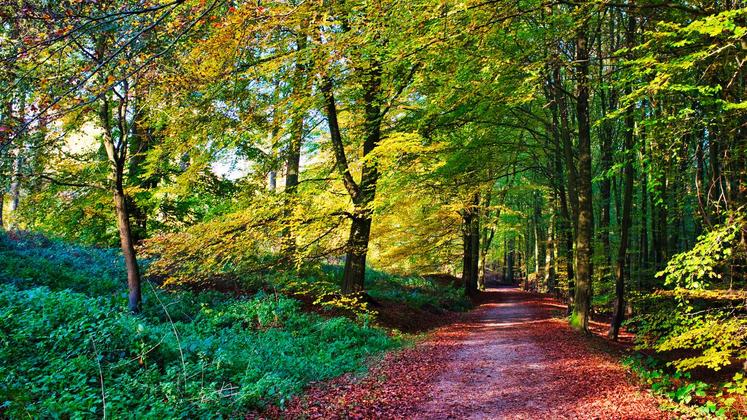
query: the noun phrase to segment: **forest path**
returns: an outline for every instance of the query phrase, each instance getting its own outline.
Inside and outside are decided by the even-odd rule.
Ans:
[[[347,376],[313,387],[304,396],[293,401],[281,416],[315,418],[519,419],[655,419],[672,417],[658,409],[659,403],[654,397],[632,384],[630,376],[611,353],[609,345],[599,338],[589,338],[570,330],[565,320],[559,317],[566,309],[558,301],[512,288],[489,288],[480,298],[482,304],[450,325],[439,329],[414,347],[387,355],[381,363],[375,364],[364,379]]]
[[[416,409],[416,417],[421,419],[452,418],[490,419],[501,418],[662,418],[657,401],[631,384],[624,370],[616,359],[569,329],[564,320],[558,319],[558,314],[566,309],[557,302],[513,288],[490,288],[480,297],[485,303],[464,322],[450,327],[466,333],[458,342],[457,348],[430,390],[428,401]]]

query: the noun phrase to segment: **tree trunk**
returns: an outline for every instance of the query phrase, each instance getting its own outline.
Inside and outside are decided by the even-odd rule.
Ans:
[[[17,139],[16,152],[13,162],[12,167],[11,182],[9,190],[10,199],[9,208],[9,226],[11,229],[15,229],[16,223],[13,213],[17,210],[20,199],[20,190],[22,174],[22,170],[24,163],[24,146],[26,136],[24,135]],[[22,94],[19,101],[18,115],[19,125],[23,126],[25,123],[25,94]]]
[[[478,285],[478,290],[484,290],[485,286],[485,280],[487,268],[487,255],[494,237],[495,232],[494,228],[485,228],[481,229],[482,233],[480,248],[480,253],[479,258],[480,264],[479,268]]]
[[[356,293],[364,290],[366,256],[370,235],[373,212],[373,206],[379,174],[375,161],[365,160],[361,172],[361,179],[358,185],[353,178],[347,160],[337,117],[337,111],[331,79],[326,76],[320,88],[325,100],[325,107],[337,168],[343,178],[343,182],[353,202],[354,207],[350,235],[348,240],[346,262],[342,283],[342,294]],[[363,79],[364,131],[365,135],[362,155],[364,159],[377,147],[381,137],[381,120],[383,116],[381,109],[381,67],[375,60],[366,69]]]
[[[515,285],[514,260],[514,242],[514,238],[510,238],[507,243],[506,264],[506,273],[505,278],[507,283],[511,285]]]
[[[268,172],[267,181],[267,185],[268,191],[273,192],[275,192],[277,188],[277,172],[274,170],[272,170]]]
[[[141,280],[134,247],[134,243],[131,231],[130,222],[123,182],[127,148],[126,133],[120,133],[120,139],[119,144],[115,146],[112,134],[108,99],[104,99],[100,112],[100,121],[104,130],[102,139],[110,164],[112,180],[112,188],[121,248],[126,266],[129,292],[128,307],[132,313],[140,312],[141,296]]]
[[[698,139],[696,147],[696,170],[695,183],[698,205],[698,207],[702,222],[698,226],[696,230],[696,236],[700,235],[704,226],[712,227],[712,224],[709,213],[707,209],[704,194],[704,172],[705,174],[704,155],[703,149],[704,147],[704,140],[705,132],[702,132]]]
[[[352,219],[343,277],[342,290],[343,294],[348,294],[360,292],[364,290],[365,271],[368,245],[372,220],[370,216],[363,215],[362,217],[353,217]]]
[[[299,181],[300,161],[300,157],[304,134],[304,109],[293,108],[290,134],[290,140],[286,162],[286,170],[285,191],[291,194],[295,193]],[[307,63],[305,59],[301,56],[305,51],[307,44],[307,36],[308,22],[304,21],[301,25],[299,32],[296,38],[296,52],[298,56],[295,62],[295,66],[293,78],[293,96],[300,101],[307,94],[308,90]]]
[[[568,109],[564,94],[562,91],[562,80],[560,74],[560,70],[559,63],[554,64],[553,75],[553,84],[554,102],[557,103],[559,118],[559,133],[566,165],[568,177],[567,189],[571,213],[571,222],[575,233],[577,226],[579,207],[578,190],[578,171],[575,164],[574,157],[573,144],[570,133],[570,128],[568,120]],[[587,76],[588,74],[588,62],[587,65]]]
[[[576,239],[576,285],[574,309],[571,319],[571,325],[575,328],[588,332],[588,319],[590,314],[592,291],[592,261],[591,248],[593,225],[592,187],[591,183],[592,175],[592,161],[589,110],[589,56],[587,48],[587,22],[584,21],[578,31],[576,39],[577,85],[577,107],[579,159],[578,180],[578,217]]]
[[[621,222],[620,243],[618,250],[615,272],[615,289],[616,295],[613,312],[613,316],[610,327],[609,336],[612,340],[617,340],[619,332],[625,313],[625,268],[631,221],[631,215],[633,195],[633,186],[634,178],[632,157],[634,136],[634,121],[633,108],[629,107],[625,114],[624,152],[625,164],[622,218]],[[632,46],[635,27],[635,18],[630,15],[626,34],[628,46]],[[626,95],[630,95],[631,89],[626,88]]]
[[[643,279],[648,277],[649,259],[648,210],[648,170],[642,167],[641,180],[641,201],[640,240],[638,281],[639,287],[643,286]],[[641,133],[642,151],[640,159],[643,163],[646,153],[645,134]]]
[[[117,186],[114,192],[114,199],[121,246],[127,271],[129,295],[128,300],[128,308],[133,313],[138,313],[140,310],[141,296],[141,287],[139,270],[135,252],[133,239],[130,228],[129,217],[126,201],[126,197],[121,186]]]
[[[0,231],[1,231],[5,230],[3,216],[4,205],[5,197],[5,193],[4,189],[0,184]]]
[[[560,77],[559,72],[558,63],[553,63],[553,75],[549,82],[551,88],[553,99],[550,105],[552,117],[553,138],[555,151],[554,164],[556,187],[560,203],[560,219],[555,230],[555,235],[564,239],[562,247],[557,247],[557,256],[565,258],[566,268],[566,279],[568,283],[568,290],[569,310],[572,299],[574,282],[573,281],[574,274],[573,265],[573,232],[571,227],[574,222],[571,219],[566,196],[565,179],[562,165],[563,153],[565,142],[561,142],[560,136],[561,125],[559,121],[559,107],[557,101],[559,97],[556,84]]]
[[[553,212],[548,226],[546,243],[545,268],[545,275],[544,282],[549,293],[556,294],[555,265],[555,249],[554,251],[555,244],[554,240],[556,217],[555,212]]]
[[[535,259],[535,276],[538,290],[542,290],[544,289],[542,285],[545,279],[545,261],[546,257],[545,252],[545,245],[544,231],[542,225],[542,214],[541,203],[539,193],[535,191],[534,195],[533,216],[534,251]]]
[[[668,241],[668,220],[667,197],[667,178],[665,174],[666,170],[663,169],[658,179],[658,196],[652,210],[655,210],[656,220],[653,226],[654,240],[654,259],[656,271],[663,269],[667,259]]]
[[[466,293],[470,296],[475,296],[478,291],[479,257],[479,238],[480,234],[479,227],[479,205],[480,197],[478,193],[474,193],[468,208],[463,211],[463,273],[462,275]]]

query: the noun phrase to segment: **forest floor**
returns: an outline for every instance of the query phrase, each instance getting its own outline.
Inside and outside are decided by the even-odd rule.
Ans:
[[[481,419],[509,418],[524,419],[548,418],[649,419],[669,418],[673,415],[659,411],[659,400],[632,383],[631,376],[619,362],[620,347],[596,336],[588,337],[570,330],[563,316],[565,307],[554,299],[506,287],[493,287],[482,293],[479,306],[448,325],[435,330],[415,346],[390,354],[373,364],[365,376],[346,375],[331,381],[315,384],[303,395],[289,402],[284,410],[270,409],[264,416],[290,418],[409,418],[432,419],[466,418]]]

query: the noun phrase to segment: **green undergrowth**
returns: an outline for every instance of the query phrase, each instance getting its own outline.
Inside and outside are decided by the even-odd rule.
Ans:
[[[399,276],[373,269],[367,267],[365,277],[366,281],[365,285],[366,291],[373,299],[404,304],[411,307],[419,309],[462,311],[469,309],[471,305],[462,288],[440,285],[433,280],[419,276]],[[332,284],[339,284],[342,277],[343,267],[338,265],[326,265],[321,267],[319,277]]]
[[[233,417],[267,404],[282,404],[292,395],[300,392],[304,385],[352,371],[361,371],[369,358],[402,343],[380,329],[342,317],[324,317],[303,311],[299,301],[265,290],[244,298],[215,292],[164,291],[145,284],[142,315],[134,316],[125,312],[126,288],[120,259],[116,252],[75,246],[34,236],[17,239],[0,238],[0,378],[0,417],[21,418],[73,418],[106,415],[113,418]]]
[[[674,369],[664,362],[653,357],[636,354],[622,359],[623,365],[630,369],[640,381],[650,388],[652,392],[664,398],[668,401],[663,408],[677,413],[682,416],[689,418],[743,418],[744,412],[744,397],[747,392],[747,381],[742,373],[735,374],[731,381],[717,384],[704,382],[693,378],[690,372],[685,372]]]

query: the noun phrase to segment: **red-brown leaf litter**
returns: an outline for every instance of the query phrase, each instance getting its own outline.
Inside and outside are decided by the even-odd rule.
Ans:
[[[496,288],[484,293],[478,308],[445,327],[439,328],[414,347],[389,354],[372,366],[364,378],[348,375],[315,385],[289,403],[285,409],[271,408],[263,416],[279,418],[347,419],[464,419],[664,419],[672,416],[660,411],[657,399],[632,383],[632,377],[613,355],[614,351],[603,339],[587,337],[570,329],[565,321],[557,316],[565,309],[558,301],[512,288]]]

